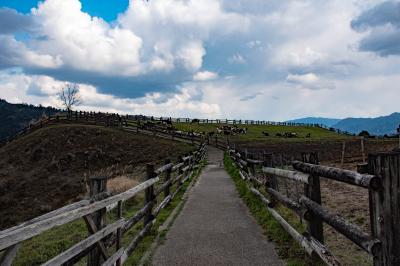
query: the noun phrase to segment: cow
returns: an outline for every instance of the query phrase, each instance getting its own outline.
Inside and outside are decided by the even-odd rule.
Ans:
[[[200,120],[198,119],[192,119],[191,122],[191,124],[198,123],[200,123]]]
[[[306,138],[311,138],[311,133],[308,133],[306,136]]]
[[[264,131],[262,131],[262,134],[267,137],[269,136],[269,133]]]

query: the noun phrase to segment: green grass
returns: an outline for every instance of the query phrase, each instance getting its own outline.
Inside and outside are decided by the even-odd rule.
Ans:
[[[326,139],[334,140],[347,139],[352,137],[343,135],[332,132],[326,129],[314,127],[294,126],[283,126],[261,125],[238,125],[238,127],[243,128],[247,127],[248,129],[247,134],[240,134],[232,137],[233,140],[242,141],[288,141],[308,141]],[[213,131],[216,132],[216,128],[224,124],[201,124],[179,123],[175,123],[174,125],[178,130],[187,131],[204,132],[208,133]],[[276,137],[276,133],[283,133],[285,132],[294,132],[298,134],[298,138],[288,138]],[[264,136],[262,133],[263,131],[269,133],[269,137]],[[311,134],[311,138],[306,138],[306,136],[309,132]]]
[[[240,176],[238,168],[232,165],[232,160],[226,153],[224,156],[224,164],[225,168],[234,181],[240,196],[246,204],[257,221],[259,225],[263,228],[264,232],[268,239],[274,242],[280,257],[286,260],[287,264],[291,266],[309,265],[313,265],[311,261],[304,251],[279,224],[268,211],[266,207],[259,198],[250,191],[248,185]],[[282,206],[277,206],[277,211],[300,233],[304,233],[305,227],[296,215],[288,209]]]
[[[88,233],[86,225],[82,218],[67,224],[54,228],[28,240],[23,242],[22,246],[18,253],[13,265],[21,266],[28,265],[40,265],[76,244],[87,237]],[[157,217],[156,222],[147,236],[145,236],[134,252],[125,263],[125,265],[138,265],[142,257],[151,245],[158,234],[161,233],[161,240],[165,235],[167,231],[158,232],[158,227],[163,224],[180,202],[183,194],[192,180],[198,176],[202,168],[195,170],[190,179],[185,182],[183,187],[177,194],[167,207],[162,210]],[[143,193],[142,193],[129,200],[124,203],[123,214],[124,217],[132,217],[139,209],[143,207],[144,197]],[[133,238],[143,227],[143,222],[141,221],[124,234],[122,243],[125,248],[131,242]],[[107,214],[107,223],[109,224],[117,220],[115,209]],[[163,192],[158,197],[158,204],[163,200]],[[109,249],[109,256],[115,250],[115,246]],[[85,265],[85,259],[82,259],[77,265]],[[174,185],[171,189],[171,193],[176,189],[177,185]]]

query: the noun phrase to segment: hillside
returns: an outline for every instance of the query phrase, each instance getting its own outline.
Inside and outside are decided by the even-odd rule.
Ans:
[[[137,179],[142,175],[145,164],[159,162],[166,157],[176,160],[177,156],[188,152],[193,148],[188,145],[152,137],[134,134],[115,129],[94,126],[74,125],[58,125],[41,129],[19,139],[5,146],[0,149],[0,205],[8,208],[0,208],[0,229],[8,227],[17,223],[61,207],[86,195],[86,186],[88,177],[93,175],[124,176]]]
[[[11,104],[4,100],[0,99],[0,140],[13,136],[25,127],[28,126],[30,122],[37,120],[44,115],[48,116],[59,112],[59,110],[55,108],[49,107],[36,106],[24,104]]]
[[[366,130],[372,134],[377,135],[392,134],[396,134],[397,132],[396,130],[400,124],[400,113],[394,113],[388,116],[384,116],[373,118],[350,118],[344,119],[332,126],[336,128],[354,133],[358,133],[362,131],[362,130]]]
[[[330,127],[342,120],[340,119],[329,118],[315,117],[305,117],[307,118],[303,118],[286,121],[287,122],[297,123],[316,124],[321,124]]]

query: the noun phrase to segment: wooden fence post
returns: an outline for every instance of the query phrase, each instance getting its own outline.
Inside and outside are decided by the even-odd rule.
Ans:
[[[179,156],[178,158],[178,162],[181,163],[183,163],[183,166],[179,167],[178,172],[178,176],[181,175],[180,179],[179,177],[178,185],[179,187],[182,183],[182,181],[184,177],[184,173],[182,169],[185,167],[185,164],[183,160],[182,156]]]
[[[364,164],[366,162],[365,153],[364,141],[364,137],[361,137],[361,146],[362,158]]]
[[[269,153],[263,152],[263,166],[268,167],[274,167],[274,158],[273,153]],[[277,177],[272,175],[268,181],[270,182],[266,182],[265,186],[266,186],[267,189],[269,187],[277,191],[279,190],[277,182]],[[276,200],[273,196],[271,199],[271,204],[273,207],[276,203]]]
[[[165,178],[164,181],[165,183],[169,181],[171,177],[172,168],[171,170],[171,168],[167,170],[165,174]],[[164,196],[165,198],[169,196],[170,194],[170,189],[171,185],[169,185],[165,187],[164,192]],[[172,162],[170,161],[172,160],[168,159],[166,161],[165,159],[165,164],[168,164]]]
[[[99,194],[107,191],[107,177],[90,177],[90,197],[92,198]],[[100,230],[105,227],[106,217],[106,208],[104,208],[92,214],[92,219],[95,225],[97,230]],[[96,247],[88,254],[87,261],[87,266],[99,266],[102,262],[102,258],[100,248]]]
[[[382,189],[376,191],[370,190],[369,193],[371,228],[373,237],[379,239],[382,244],[381,249],[377,251],[374,260],[374,265],[379,266],[400,265],[400,229],[399,231],[400,218],[400,152],[393,152],[391,153],[384,153],[369,155],[368,162],[368,172],[381,178],[382,185]]]
[[[152,185],[145,189],[145,204],[146,206],[149,202],[151,206],[144,216],[144,226],[146,225],[153,220],[152,209],[154,203],[151,203],[155,198],[154,191],[154,186]],[[154,165],[150,164],[147,164],[146,175],[146,180],[149,180],[155,177],[156,175],[154,171]]]
[[[342,148],[341,163],[341,168],[343,168],[344,162],[345,153],[346,143],[344,140],[342,144]]]
[[[316,203],[321,204],[320,176],[315,175],[309,175],[309,183],[304,185],[304,195]],[[318,241],[323,244],[324,243],[323,228],[323,223],[322,219],[317,216],[311,214],[308,220],[307,229],[309,234]],[[318,155],[317,153],[302,153],[302,158],[303,162],[308,163],[315,164],[319,164]]]

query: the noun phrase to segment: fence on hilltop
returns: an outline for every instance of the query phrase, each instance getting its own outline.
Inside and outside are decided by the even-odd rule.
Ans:
[[[49,125],[61,122],[77,122],[107,126],[134,126],[134,123],[141,122],[152,121],[156,122],[167,121],[174,123],[187,123],[210,124],[243,125],[259,125],[282,126],[316,127],[326,129],[339,134],[352,135],[351,133],[320,124],[295,123],[289,122],[278,122],[257,120],[253,120],[205,119],[178,118],[166,117],[159,117],[139,115],[123,115],[111,113],[76,111],[71,112],[63,112],[57,115],[50,116],[29,124],[13,136],[0,140],[0,144],[3,145],[12,141],[35,130],[43,127]]]

